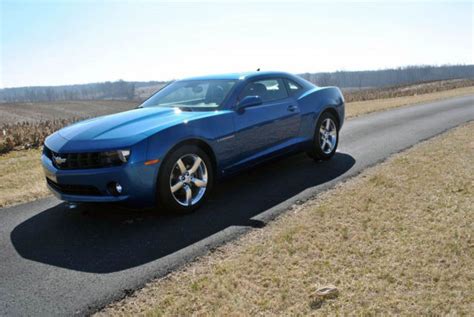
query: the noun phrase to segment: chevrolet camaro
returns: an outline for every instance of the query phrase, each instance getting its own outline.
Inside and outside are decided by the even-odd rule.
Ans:
[[[337,87],[319,87],[297,76],[281,72],[258,72],[196,77],[174,81],[150,97],[135,109],[128,111],[81,121],[55,132],[46,139],[42,156],[42,161],[49,189],[60,199],[72,203],[119,202],[135,208],[151,207],[185,213],[193,211],[205,201],[217,180],[264,161],[289,153],[304,152],[317,161],[330,159],[335,153],[338,145],[339,133],[344,121],[344,97]]]

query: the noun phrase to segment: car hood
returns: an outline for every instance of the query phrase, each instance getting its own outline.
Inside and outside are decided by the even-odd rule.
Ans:
[[[181,123],[216,114],[218,111],[182,111],[178,109],[152,107],[150,108],[140,108],[115,114],[104,116],[82,121],[62,129],[58,132],[60,136],[68,140],[77,141],[102,141],[131,138],[136,140],[138,136],[146,137],[170,126]]]

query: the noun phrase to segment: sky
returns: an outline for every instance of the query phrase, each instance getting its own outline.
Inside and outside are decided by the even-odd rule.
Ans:
[[[474,2],[404,1],[391,2],[253,1],[186,2],[176,1],[42,1],[0,0],[0,88],[11,87],[57,85],[122,80],[134,81],[168,80],[197,75],[257,70],[281,70],[295,73],[328,71],[381,69],[410,65],[474,64],[473,37]]]

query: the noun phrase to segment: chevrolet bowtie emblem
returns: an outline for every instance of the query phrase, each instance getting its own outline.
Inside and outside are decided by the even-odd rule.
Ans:
[[[64,164],[67,160],[66,158],[63,158],[59,156],[55,156],[53,155],[52,157],[54,162],[58,165]]]

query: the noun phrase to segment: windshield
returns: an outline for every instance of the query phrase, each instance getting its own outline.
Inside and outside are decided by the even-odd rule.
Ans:
[[[161,90],[144,102],[140,107],[171,107],[199,109],[206,108],[216,108],[222,105],[222,104],[236,82],[236,80],[189,80],[185,81],[179,81],[172,83]]]

